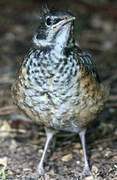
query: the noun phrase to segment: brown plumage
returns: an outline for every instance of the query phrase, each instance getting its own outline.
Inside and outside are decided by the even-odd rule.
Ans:
[[[43,154],[37,170],[38,174],[44,174],[43,163],[48,145],[53,136],[57,130],[62,130],[77,133],[80,135],[83,147],[85,165],[81,176],[84,176],[90,173],[89,167],[86,154],[85,143],[85,133],[86,127],[90,122],[94,120],[99,112],[102,111],[108,95],[108,89],[100,82],[98,74],[94,63],[90,54],[80,49],[75,42],[74,38],[73,27],[73,21],[75,18],[69,13],[62,11],[51,10],[51,11],[45,13],[40,21],[39,27],[33,39],[33,43],[29,51],[23,60],[20,67],[16,80],[13,85],[12,90],[13,97],[14,101],[22,112],[26,115],[32,120],[44,125],[46,129],[47,138]]]

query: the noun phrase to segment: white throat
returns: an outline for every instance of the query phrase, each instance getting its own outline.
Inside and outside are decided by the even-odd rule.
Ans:
[[[65,26],[64,27],[60,32],[58,32],[56,39],[54,41],[55,46],[54,47],[55,51],[59,53],[62,53],[63,50],[67,45],[70,32],[70,28],[71,24],[68,25],[68,24]]]

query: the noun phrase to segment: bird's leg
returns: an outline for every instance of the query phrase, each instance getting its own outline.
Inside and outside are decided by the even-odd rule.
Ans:
[[[85,138],[86,130],[85,129],[81,131],[80,131],[79,135],[81,140],[83,150],[84,162],[84,167],[82,173],[79,175],[82,177],[87,175],[91,175],[91,173],[88,162],[87,157],[86,151]]]
[[[46,142],[44,148],[44,150],[40,161],[38,165],[37,172],[39,175],[44,175],[44,167],[43,166],[46,154],[48,147],[49,144],[52,138],[55,133],[55,131],[51,129],[47,128],[45,128],[46,134]]]

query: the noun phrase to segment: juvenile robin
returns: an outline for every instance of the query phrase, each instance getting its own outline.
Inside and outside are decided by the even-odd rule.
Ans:
[[[37,170],[38,174],[43,175],[44,173],[44,166],[43,166],[47,149],[50,142],[53,136],[56,132],[56,130],[61,130],[71,132],[78,133],[81,139],[84,157],[84,167],[82,173],[79,175],[83,177],[90,174],[90,169],[88,163],[86,152],[85,143],[85,134],[87,125],[94,120],[99,112],[102,111],[108,95],[108,91],[106,87],[101,83],[97,72],[95,64],[90,54],[80,49],[80,48],[75,41],[74,32],[74,23],[75,17],[70,13],[64,11],[52,10],[47,10],[43,15],[39,22],[39,26],[33,38],[31,47],[29,51],[24,58],[18,71],[17,76],[12,88],[12,92],[13,98],[15,103],[24,114],[33,121],[34,121],[45,126],[46,135],[47,137],[43,153],[39,164]]]

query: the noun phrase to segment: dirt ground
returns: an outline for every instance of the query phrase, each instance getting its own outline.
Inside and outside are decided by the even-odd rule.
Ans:
[[[75,175],[82,171],[83,163],[83,154],[81,144],[78,135],[72,135],[62,132],[58,132],[53,142],[50,146],[48,150],[47,160],[45,166],[46,171],[44,177],[35,178],[34,173],[36,169],[42,153],[45,141],[45,137],[44,128],[25,119],[19,112],[17,108],[13,103],[11,96],[10,90],[15,77],[19,62],[20,62],[29,48],[31,39],[38,24],[42,2],[35,0],[36,1],[2,0],[0,2],[0,179],[3,180],[7,179],[12,180],[29,180],[33,179],[46,180],[78,180]],[[87,50],[92,53],[100,75],[102,79],[110,85],[111,89],[109,99],[104,110],[90,126],[88,127],[86,139],[87,143],[87,151],[91,170],[93,175],[89,177],[83,178],[86,180],[117,180],[117,110],[117,5],[116,1],[112,1],[106,0],[101,3],[91,4],[89,0],[77,1],[65,1],[65,4],[61,0],[55,3],[54,1],[50,0],[49,3],[49,8],[53,7],[61,9],[69,9],[77,18],[75,27],[76,29],[76,37],[81,47],[82,48]]]

